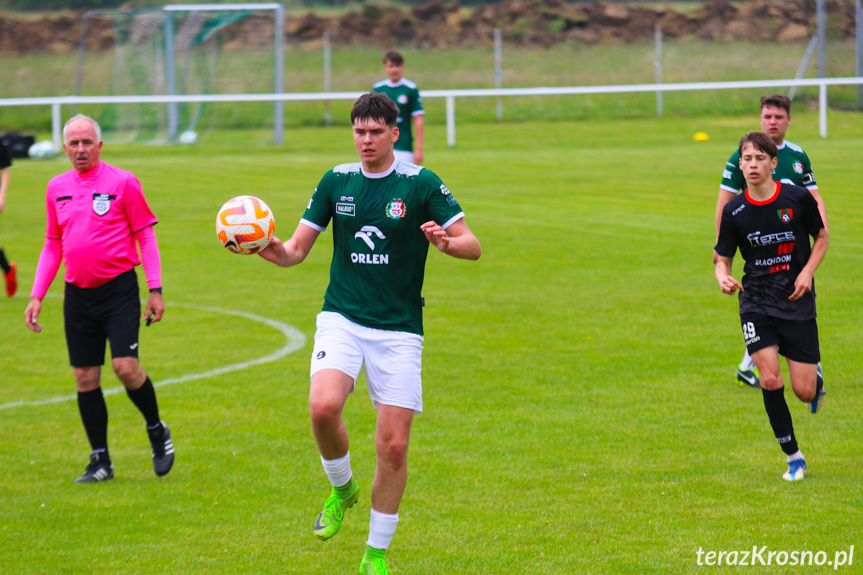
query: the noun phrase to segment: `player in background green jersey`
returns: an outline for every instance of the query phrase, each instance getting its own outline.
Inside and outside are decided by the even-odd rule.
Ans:
[[[826,210],[817,185],[809,158],[802,148],[784,139],[791,120],[791,100],[787,96],[776,94],[762,97],[759,117],[762,131],[768,135],[777,146],[777,164],[772,173],[773,180],[806,188],[816,200],[824,227],[828,227]],[[746,189],[747,185],[740,167],[740,153],[736,149],[727,162],[720,186],[715,215],[715,233],[718,238],[723,209],[728,202]],[[740,383],[759,388],[758,372],[748,351],[745,351],[740,364],[737,369],[737,378]],[[717,263],[718,255],[714,250],[713,257],[713,265]],[[820,363],[818,369],[820,378],[821,370]]]
[[[406,485],[409,436],[414,414],[422,411],[421,362],[422,345],[421,292],[425,261],[430,245],[455,258],[475,260],[481,256],[481,245],[464,220],[464,214],[450,192],[432,171],[394,158],[393,147],[399,137],[397,105],[384,94],[369,92],[358,99],[351,112],[354,143],[361,162],[337,166],[322,177],[293,236],[284,243],[276,238],[258,255],[284,268],[301,263],[330,222],[333,229],[333,257],[323,311],[319,314],[311,361],[310,412],[312,429],[332,491],[315,523],[314,534],[324,540],[337,534],[346,511],[357,502],[360,490],[351,470],[348,433],[341,413],[361,370],[365,366],[368,391],[377,410],[376,435],[376,470],[372,486],[369,536],[359,572],[368,575],[389,573],[384,556],[398,524],[398,510]]]
[[[383,93],[390,97],[398,105],[399,113],[397,123],[400,133],[399,138],[394,147],[395,158],[412,163],[422,164],[424,157],[424,110],[422,106],[422,100],[417,85],[404,77],[404,57],[396,51],[389,51],[384,54],[383,61],[387,79],[377,83],[373,87],[373,91]]]

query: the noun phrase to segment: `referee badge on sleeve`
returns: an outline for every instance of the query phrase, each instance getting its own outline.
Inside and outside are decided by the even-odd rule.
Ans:
[[[111,200],[116,199],[116,196],[107,194],[102,194],[94,192],[93,195],[93,210],[97,215],[101,216],[105,214],[110,210],[111,204]]]

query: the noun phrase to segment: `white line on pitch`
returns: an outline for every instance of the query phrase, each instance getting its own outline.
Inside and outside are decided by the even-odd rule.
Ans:
[[[306,342],[306,337],[301,331],[285,323],[246,312],[215,308],[190,304],[179,304],[171,302],[170,307],[186,308],[201,311],[231,315],[245,318],[271,327],[285,335],[287,342],[284,346],[273,353],[259,358],[229,365],[200,373],[190,374],[174,378],[165,379],[154,383],[154,387],[160,387],[202,379],[242,370],[254,366],[274,362],[302,348]],[[0,409],[22,406],[38,406],[76,400],[78,395],[71,395],[32,401],[20,401],[0,404]],[[125,391],[123,386],[103,390],[103,395],[112,395]]]

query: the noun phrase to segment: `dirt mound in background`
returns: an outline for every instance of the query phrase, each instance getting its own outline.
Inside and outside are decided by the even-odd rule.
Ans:
[[[286,41],[292,45],[320,43],[326,32],[334,45],[391,47],[395,45],[421,47],[489,46],[493,43],[494,29],[500,27],[505,44],[546,47],[560,43],[595,44],[613,42],[637,42],[653,38],[657,24],[665,37],[727,42],[808,41],[815,32],[815,0],[758,0],[731,3],[727,0],[712,0],[696,11],[681,12],[668,7],[649,8],[613,3],[568,3],[563,0],[507,0],[469,10],[461,8],[457,1],[433,0],[429,3],[405,10],[390,6],[367,4],[360,10],[339,16],[323,17],[310,12],[304,15],[287,15],[284,24]],[[84,12],[60,12],[40,17],[0,15],[0,54],[19,54],[31,52],[67,53],[78,49]],[[225,44],[226,50],[270,44],[273,32],[271,19],[265,16],[252,16],[229,28],[231,32]],[[827,0],[828,36],[839,39],[854,38],[854,0]],[[88,25],[88,50],[105,50],[113,47],[114,31],[105,20],[91,19]]]

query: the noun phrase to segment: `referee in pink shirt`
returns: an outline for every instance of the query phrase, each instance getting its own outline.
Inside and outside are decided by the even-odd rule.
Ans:
[[[79,410],[92,450],[89,463],[84,474],[76,479],[77,484],[113,479],[113,467],[107,443],[108,413],[100,385],[101,368],[105,361],[106,340],[110,343],[113,369],[125,387],[129,397],[145,417],[156,476],[165,476],[175,461],[170,429],[161,421],[154,386],[138,362],[138,341],[141,313],[136,266],[142,263],[150,292],[145,311],[148,324],[161,321],[165,307],[162,296],[160,258],[153,227],[157,222],[145,199],[140,183],[133,174],[99,161],[102,146],[100,126],[92,118],[79,114],[70,119],[64,127],[64,151],[75,168],[50,180],[46,194],[46,239],[38,264],[30,301],[25,312],[26,325],[34,332],[42,332],[38,321],[43,299],[59,269],[61,261],[65,261],[64,321],[68,352],[76,383]],[[141,258],[137,255],[136,244],[140,246]]]

